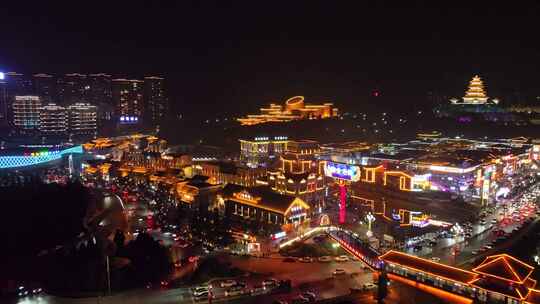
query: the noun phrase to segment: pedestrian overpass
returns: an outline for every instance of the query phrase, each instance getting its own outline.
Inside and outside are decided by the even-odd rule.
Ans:
[[[325,232],[345,250],[362,261],[377,273],[385,272],[390,280],[394,280],[432,294],[451,303],[535,304],[540,302],[540,290],[535,289],[537,281],[530,277],[534,270],[533,267],[507,254],[489,256],[481,263],[471,270],[462,269],[404,253],[392,250],[382,254],[372,247],[356,233],[339,227],[326,227]]]

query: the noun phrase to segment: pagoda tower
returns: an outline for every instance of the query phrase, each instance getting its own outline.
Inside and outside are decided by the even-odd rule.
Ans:
[[[465,96],[463,98],[463,104],[487,104],[488,98],[484,89],[484,85],[481,79],[477,74],[472,79],[469,84],[468,90],[465,92]]]

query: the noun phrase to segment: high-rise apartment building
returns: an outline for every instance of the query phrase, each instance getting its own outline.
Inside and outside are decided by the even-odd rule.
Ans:
[[[89,87],[87,102],[93,105],[108,104],[112,104],[112,100],[111,75],[103,73],[96,74],[88,74],[87,84]]]
[[[162,120],[166,114],[167,106],[167,98],[165,94],[164,83],[164,78],[152,76],[144,77],[144,88],[145,118],[147,122],[152,123],[156,123]]]
[[[58,99],[63,105],[67,105],[78,102],[83,102],[87,100],[90,87],[88,83],[88,79],[87,75],[76,73],[70,73],[72,74],[67,74],[63,77],[59,78],[57,84],[57,91]]]
[[[54,101],[56,96],[56,92],[55,79],[52,75],[41,73],[37,74],[34,74],[32,78],[33,84],[33,94],[39,96],[41,100],[45,103]]]
[[[39,115],[39,130],[42,134],[47,135],[65,135],[67,131],[68,127],[67,114],[66,108],[58,105],[54,103],[50,103],[41,107]]]
[[[93,136],[97,134],[97,106],[87,103],[76,103],[68,106],[68,120],[69,130],[70,134],[75,135],[93,135]]]
[[[41,101],[39,97],[34,95],[24,95],[22,96],[14,96],[14,101],[12,105],[13,115],[13,125],[20,130],[34,130],[39,127],[40,117]]]
[[[7,82],[5,78],[6,77],[4,73],[0,71],[0,126],[4,126],[8,124],[8,97],[7,86]]]
[[[112,89],[113,103],[115,107],[115,114],[120,124],[135,124],[141,122],[144,108],[143,97],[143,86],[144,82],[140,80],[116,79],[112,79]]]
[[[7,91],[6,108],[6,118],[8,122],[13,122],[13,111],[12,106],[16,96],[31,95],[32,93],[32,84],[30,80],[26,78],[23,74],[14,72],[8,72],[4,75],[6,86]]]

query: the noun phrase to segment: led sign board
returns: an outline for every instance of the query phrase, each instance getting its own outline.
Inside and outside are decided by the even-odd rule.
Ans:
[[[361,174],[360,167],[354,165],[350,165],[341,163],[331,162],[326,162],[324,169],[326,176],[338,179],[355,182],[360,180]]]

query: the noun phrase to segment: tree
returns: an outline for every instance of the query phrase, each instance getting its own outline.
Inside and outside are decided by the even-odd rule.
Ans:
[[[157,282],[167,277],[172,269],[172,264],[169,258],[167,248],[163,247],[161,244],[146,233],[140,233],[136,239],[128,243],[126,247],[125,254],[131,261],[135,274],[133,278],[135,285],[142,285],[151,282]]]
[[[121,230],[117,229],[113,240],[116,246],[117,253],[124,249],[125,238],[124,234]]]

